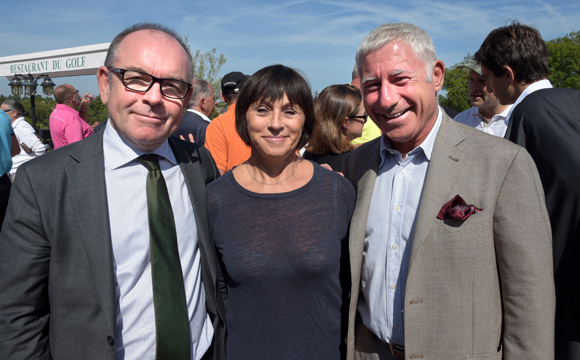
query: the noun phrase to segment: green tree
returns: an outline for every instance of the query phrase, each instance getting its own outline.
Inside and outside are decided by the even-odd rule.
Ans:
[[[107,106],[102,103],[100,96],[97,96],[90,104],[88,110],[88,123],[92,126],[96,122],[102,123],[108,119],[108,110]]]
[[[196,50],[195,54],[192,53],[187,36],[183,37],[193,59],[194,78],[199,78],[207,80],[214,90],[214,95],[216,99],[219,99],[219,95],[221,90],[221,77],[217,76],[222,66],[226,63],[227,59],[221,52],[218,57],[216,48],[213,48],[212,51],[202,53],[201,50]],[[216,117],[217,111],[214,110],[214,116],[211,118]]]
[[[35,107],[36,123],[37,129],[49,129],[49,121],[50,115],[56,106],[56,102],[53,98],[49,97],[42,97],[42,95],[35,95]],[[30,115],[25,116],[25,120],[32,124],[32,118],[31,101],[30,97],[25,97],[18,100],[23,106],[25,110]]]
[[[439,95],[439,101],[441,105],[449,107],[457,111],[461,112],[470,108],[471,107],[467,82],[468,78],[468,70],[464,68],[458,68],[458,66],[463,65],[472,61],[472,56],[468,53],[464,58],[462,62],[455,64],[449,68],[446,68],[445,74],[445,78],[442,90],[446,91],[446,95]]]
[[[559,87],[576,89],[580,89],[580,31],[568,33],[566,36],[551,40],[546,43],[549,51],[549,56],[550,72],[549,79],[554,87]]]

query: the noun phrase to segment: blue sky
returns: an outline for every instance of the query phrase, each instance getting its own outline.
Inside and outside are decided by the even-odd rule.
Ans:
[[[321,90],[328,85],[349,82],[356,49],[363,38],[378,25],[388,22],[410,22],[425,29],[433,39],[438,56],[448,67],[462,60],[467,53],[474,53],[490,31],[515,19],[538,28],[545,40],[561,37],[570,32],[580,30],[580,2],[576,1],[435,1],[419,0],[397,1],[351,1],[333,0],[311,1],[266,1],[262,0],[209,2],[168,0],[114,1],[104,0],[85,2],[56,1],[32,1],[12,2],[4,9],[0,27],[0,57],[109,42],[124,28],[136,22],[159,22],[174,29],[183,36],[188,36],[192,50],[200,49],[205,52],[215,48],[226,56],[227,61],[220,71],[220,76],[232,71],[241,71],[248,75],[265,66],[279,63],[299,69],[306,74],[314,90]],[[53,79],[56,84],[71,83],[81,91],[98,95],[98,90],[95,75]],[[0,94],[8,95],[10,91],[5,77],[0,79]]]

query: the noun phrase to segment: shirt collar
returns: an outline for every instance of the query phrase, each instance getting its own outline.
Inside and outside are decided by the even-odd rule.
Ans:
[[[442,116],[443,110],[438,106],[438,112],[437,119],[433,127],[424,141],[406,155],[413,157],[422,152],[425,154],[426,158],[430,161],[431,156],[433,148],[437,133],[440,127],[442,120]],[[400,152],[392,148],[391,140],[383,133],[381,137],[380,145],[380,149],[381,161],[379,167],[380,168],[383,164],[388,153],[394,156],[401,156]]]
[[[506,118],[506,124],[509,124],[510,119],[512,111],[520,102],[524,100],[526,96],[538,90],[545,89],[553,87],[550,81],[546,79],[531,83],[520,95],[516,101],[511,108]]]
[[[513,105],[508,105],[504,111],[499,114],[494,115],[494,117],[496,116],[504,118],[508,118],[507,117],[513,107]]]
[[[14,127],[19,123],[22,121],[26,121],[24,117],[19,117],[12,122],[12,127]]]
[[[106,160],[107,166],[108,167],[113,170],[125,165],[146,153],[154,153],[164,158],[174,164],[177,164],[175,157],[167,140],[166,140],[155,150],[148,152],[141,151],[128,142],[128,141],[121,137],[111,124],[111,120],[109,118],[103,136],[103,148]]]
[[[211,121],[206,115],[201,112],[194,109],[188,109],[186,110],[194,113],[198,115],[203,119],[208,122],[212,122]]]
[[[512,109],[513,105],[508,105],[501,113],[493,115],[491,120],[490,123],[496,120],[497,119],[506,119],[511,110]],[[471,107],[471,112],[473,116],[480,116],[480,112],[478,107]]]
[[[77,110],[70,107],[66,105],[62,104],[57,104],[55,108],[55,110],[62,110],[70,112],[73,112],[78,115],[78,111]]]

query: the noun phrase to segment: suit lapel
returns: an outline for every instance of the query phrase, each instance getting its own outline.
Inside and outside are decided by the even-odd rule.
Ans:
[[[437,223],[437,215],[442,206],[449,200],[450,195],[455,195],[450,193],[470,154],[457,148],[457,145],[461,143],[465,137],[452,119],[443,113],[443,118],[434,145],[430,163],[422,193],[421,201],[417,217],[410,259],[409,268],[411,268],[419,250],[431,228]]]
[[[356,185],[357,191],[357,196],[356,205],[353,213],[350,230],[350,238],[349,245],[351,269],[351,276],[353,283],[358,283],[360,279],[360,272],[363,256],[366,233],[367,222],[371,199],[380,163],[380,140],[376,142],[376,146],[371,146],[366,153],[359,156],[356,158],[367,163],[360,167],[366,170],[360,178]]]
[[[71,198],[78,221],[78,226],[82,227],[81,236],[93,275],[99,300],[112,333],[116,334],[116,304],[111,241],[104,166],[103,141],[103,130],[78,144],[69,154],[73,161],[65,169],[69,183]]]

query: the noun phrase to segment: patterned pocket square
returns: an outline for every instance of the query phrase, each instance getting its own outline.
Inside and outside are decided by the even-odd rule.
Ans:
[[[437,217],[442,220],[450,219],[452,218],[464,221],[468,219],[472,214],[481,212],[483,210],[478,208],[473,205],[468,205],[460,195],[456,195],[453,199],[446,203],[441,209]]]

